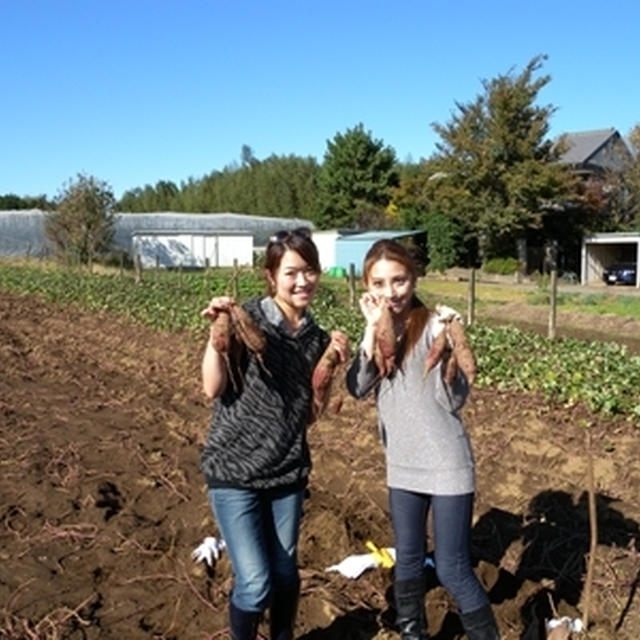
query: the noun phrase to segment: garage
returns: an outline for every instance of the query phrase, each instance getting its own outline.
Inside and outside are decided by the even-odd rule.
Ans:
[[[623,263],[635,265],[635,287],[640,289],[640,231],[633,232],[619,232],[597,233],[583,238],[581,257],[581,284],[586,285],[603,284],[603,273],[614,265]]]

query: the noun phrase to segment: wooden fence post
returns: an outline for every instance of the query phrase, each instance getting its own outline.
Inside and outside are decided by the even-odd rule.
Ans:
[[[232,294],[233,298],[237,300],[238,294],[238,277],[239,273],[238,268],[238,259],[234,257],[233,262],[232,288]]]
[[[468,301],[467,322],[468,326],[474,325],[475,320],[475,294],[476,274],[476,270],[473,266],[470,271],[469,278]]]
[[[552,269],[550,273],[551,278],[550,281],[550,309],[549,314],[548,337],[551,340],[555,340],[556,336],[557,298],[557,269]]]
[[[138,284],[142,281],[142,269],[141,258],[140,254],[136,253],[134,261],[135,271],[135,283]]]
[[[349,266],[348,278],[349,294],[349,303],[351,308],[355,308],[356,298],[356,286],[355,267],[354,263],[350,263]]]

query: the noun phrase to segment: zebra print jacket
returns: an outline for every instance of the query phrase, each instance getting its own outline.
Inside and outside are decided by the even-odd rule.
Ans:
[[[294,337],[284,329],[281,312],[271,298],[255,298],[244,304],[244,308],[259,325],[267,340],[267,346],[262,365],[254,355],[245,349],[240,359],[235,385],[229,381],[224,392],[214,403],[209,433],[201,458],[201,467],[209,487],[229,487],[259,489],[305,486],[312,466],[306,436],[311,407],[311,373],[329,342],[329,335],[316,325],[310,314],[306,314],[304,323]]]

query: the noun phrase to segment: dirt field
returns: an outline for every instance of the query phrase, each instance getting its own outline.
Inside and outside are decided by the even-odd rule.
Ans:
[[[157,334],[110,317],[58,309],[38,301],[2,293],[0,301],[0,638],[226,639],[226,595],[231,583],[226,555],[211,568],[192,560],[191,552],[206,536],[217,535],[198,467],[199,450],[206,431],[210,409],[198,388],[201,344],[184,335]],[[478,464],[478,491],[472,543],[477,573],[489,591],[504,640],[537,639],[535,619],[547,614],[552,601],[559,615],[580,616],[585,608],[585,560],[588,549],[587,474],[583,420],[590,418],[578,409],[548,408],[537,397],[475,390],[465,412]],[[311,429],[310,439],[315,466],[305,509],[300,551],[303,586],[296,636],[305,640],[395,640],[389,570],[373,569],[354,581],[323,569],[352,553],[365,553],[365,540],[391,546],[381,450],[377,439],[373,406],[346,398],[341,414],[327,417]],[[592,421],[599,528],[599,541],[591,599],[589,639],[637,640],[640,635],[640,606],[636,592],[640,581],[639,431],[632,424]],[[439,640],[464,637],[452,601],[433,577],[427,599],[430,632]]]

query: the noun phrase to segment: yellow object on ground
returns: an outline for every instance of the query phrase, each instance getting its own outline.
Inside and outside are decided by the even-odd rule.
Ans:
[[[377,547],[372,541],[368,540],[365,544],[366,547],[371,553],[378,565],[384,568],[392,568],[395,563],[394,559],[386,549]]]

